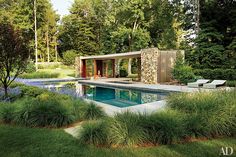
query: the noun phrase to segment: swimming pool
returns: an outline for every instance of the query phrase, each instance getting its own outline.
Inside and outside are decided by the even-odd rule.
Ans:
[[[99,102],[103,103],[122,108],[127,107],[143,104],[149,103],[162,100],[164,99],[172,92],[168,91],[162,91],[154,92],[138,90],[115,88],[110,87],[98,86],[86,84],[80,84],[76,82],[49,82],[41,84],[37,84],[37,86],[49,89],[50,91],[57,92],[64,94],[67,94],[75,97],[84,98],[98,102]]]

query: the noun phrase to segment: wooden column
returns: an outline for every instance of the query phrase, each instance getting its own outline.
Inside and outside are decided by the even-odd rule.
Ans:
[[[82,68],[81,67],[82,71],[82,77],[85,78],[86,78],[86,60],[82,60],[81,66]]]

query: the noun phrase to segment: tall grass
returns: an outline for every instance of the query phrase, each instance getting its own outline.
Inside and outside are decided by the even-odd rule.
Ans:
[[[18,123],[23,124],[27,126],[33,127],[37,126],[44,127],[50,126],[48,127],[58,127],[65,126],[72,123],[73,122],[75,117],[71,114],[67,108],[57,100],[53,98],[51,98],[47,100],[37,99],[32,99],[25,102],[26,104],[19,107],[17,119]]]
[[[88,122],[87,122],[82,125],[82,129],[80,131],[79,136],[79,140],[83,143],[97,145],[97,146],[102,145],[107,145],[108,143],[108,130],[106,121],[90,121]]]
[[[88,104],[81,107],[82,118],[85,120],[93,120],[105,117],[106,115],[106,114],[101,107],[96,105],[97,104],[91,103]]]
[[[147,141],[145,142],[151,143],[155,145],[160,144],[172,144],[172,143],[180,141],[185,136],[185,132],[184,115],[172,110],[168,110],[159,112],[146,116],[144,120],[142,120],[140,124],[143,128],[145,130],[146,136]]]
[[[210,92],[188,93],[184,93],[175,95],[171,95],[168,99],[168,106],[171,108],[187,114],[185,120],[187,132],[189,136],[196,136],[194,137],[204,136],[209,138],[217,136],[221,136],[223,135],[228,136],[232,134],[232,128],[235,128],[236,116],[236,91],[220,91],[216,92]]]
[[[27,79],[31,79],[44,78],[58,78],[60,74],[59,73],[55,73],[54,71],[54,73],[44,72],[34,72],[30,73],[25,73],[20,75],[19,78]]]
[[[131,146],[138,145],[142,144],[145,140],[145,133],[142,127],[140,125],[139,127],[140,119],[140,115],[134,113],[128,112],[123,112],[125,113],[118,114],[109,120],[109,138],[110,142],[112,145]]]
[[[5,123],[9,123],[13,122],[13,121],[15,118],[15,112],[16,108],[15,104],[7,103],[0,103],[0,121]]]
[[[203,137],[212,138],[222,136],[236,136],[236,91],[219,91],[217,92],[182,93],[172,95],[168,98],[167,105],[168,109],[151,114],[138,114],[130,112],[119,113],[113,117],[106,119],[107,123],[107,136],[108,140],[107,145],[118,146],[138,146],[148,144],[156,145],[161,144],[170,144],[182,142],[187,139]],[[87,143],[92,143],[88,141]]]

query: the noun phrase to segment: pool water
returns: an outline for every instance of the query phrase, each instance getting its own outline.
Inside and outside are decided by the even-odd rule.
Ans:
[[[127,107],[142,104],[163,100],[168,94],[168,93],[161,92],[155,93],[148,92],[136,90],[132,90],[115,88],[98,87],[94,86],[84,86],[84,94],[85,98],[96,101],[100,102],[114,106],[121,107]]]
[[[93,85],[79,84],[75,82],[64,82],[62,83],[49,82],[45,83],[36,85],[40,87],[46,88],[51,91],[70,95],[74,97],[84,98],[95,101],[103,103],[122,108],[127,107],[158,101],[165,99],[165,97],[169,95],[171,92],[166,91],[152,92],[137,90],[125,89],[95,86]]]

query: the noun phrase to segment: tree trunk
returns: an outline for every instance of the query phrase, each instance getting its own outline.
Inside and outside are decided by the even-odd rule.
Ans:
[[[55,36],[55,61],[58,62],[57,55],[58,57],[57,45],[57,41]]]
[[[132,58],[129,58],[128,65],[128,75],[131,75],[132,73],[131,68],[132,70]]]
[[[37,17],[36,19],[37,13],[37,5],[36,7],[37,3],[36,5],[36,0],[34,0],[34,20],[35,24],[34,22],[35,29],[34,27],[35,35],[35,63],[36,71],[38,71],[38,46],[37,39],[38,41],[37,36]]]
[[[4,88],[5,98],[9,97],[8,96],[8,89],[7,91],[8,87],[7,85],[4,85]]]
[[[50,55],[49,42],[49,33],[48,28],[47,26],[46,38],[47,52],[47,62],[50,62]]]

